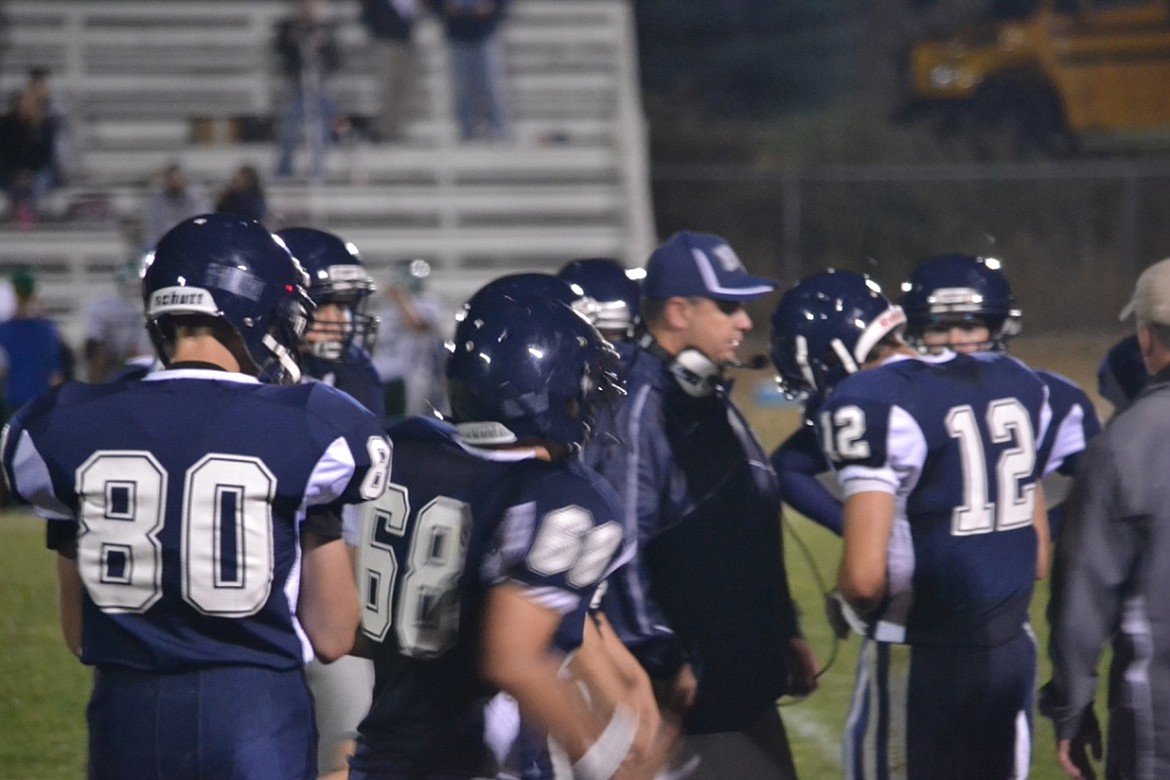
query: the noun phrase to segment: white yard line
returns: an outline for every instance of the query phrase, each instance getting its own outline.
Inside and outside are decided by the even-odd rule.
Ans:
[[[810,710],[793,707],[781,708],[782,717],[789,733],[816,747],[825,758],[837,767],[841,767],[841,739],[839,734],[816,717],[815,713]]]

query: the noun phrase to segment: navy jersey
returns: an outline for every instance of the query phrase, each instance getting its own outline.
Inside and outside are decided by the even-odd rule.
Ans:
[[[345,361],[327,361],[310,354],[302,355],[301,363],[304,376],[316,379],[347,393],[372,412],[381,415],[384,407],[383,387],[369,355],[355,345],[350,345],[350,354]]]
[[[827,486],[820,481],[820,477],[831,474],[831,468],[820,446],[811,420],[807,420],[773,451],[770,460],[777,475],[782,501],[813,521],[840,536],[843,526],[841,501]]]
[[[376,419],[344,395],[321,385],[273,386],[240,374],[204,369],[158,370],[141,380],[94,385],[70,383],[41,396],[16,416],[4,433],[3,464],[11,485],[47,519],[77,525],[78,568],[84,584],[82,659],[87,664],[153,672],[173,672],[228,664],[292,670],[313,657],[312,649],[295,616],[299,588],[300,524],[308,506],[358,502],[380,496],[388,478],[390,446]]]
[[[440,770],[470,777],[486,771],[482,711],[490,693],[476,674],[480,609],[489,588],[507,582],[525,587],[530,598],[564,616],[552,643],[558,651],[569,652],[580,643],[585,614],[595,589],[621,557],[623,533],[616,496],[601,479],[575,461],[545,462],[526,452],[489,451],[468,447],[448,423],[416,417],[393,426],[389,432],[396,449],[396,473],[384,497],[367,508],[361,522],[358,568],[363,634],[374,643],[375,685],[372,708],[361,725],[355,767],[378,776],[393,771],[421,777]]]
[[[1100,431],[1101,427],[1095,406],[1082,389],[1071,380],[1057,373],[1041,369],[1033,369],[1048,388],[1048,398],[1052,413],[1052,422],[1044,439],[1040,442],[1039,457],[1044,466],[1044,475],[1055,472],[1070,477],[1074,475],[1079,454],[1085,449],[1088,441]]]
[[[901,357],[844,379],[823,405],[816,423],[822,445],[837,471],[846,495],[874,490],[895,495],[896,514],[888,545],[888,596],[869,624],[868,635],[882,641],[916,644],[998,645],[1019,633],[1026,622],[1036,568],[1037,541],[1032,522],[1037,482],[1041,468],[1037,452],[1050,418],[1044,383],[1031,370],[1012,357],[987,353],[964,355],[945,354],[917,359]]]

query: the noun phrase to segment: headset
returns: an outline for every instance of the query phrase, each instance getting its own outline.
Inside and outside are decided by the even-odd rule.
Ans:
[[[721,367],[697,349],[688,347],[673,355],[666,351],[648,332],[643,332],[638,340],[638,346],[663,362],[669,372],[681,389],[689,395],[698,398],[712,395],[722,386],[724,375]]]

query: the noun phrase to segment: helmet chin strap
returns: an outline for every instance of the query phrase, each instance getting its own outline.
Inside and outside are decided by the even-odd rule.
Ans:
[[[274,356],[288,378],[288,384],[295,384],[301,380],[301,368],[291,353],[270,334],[266,334],[261,339],[262,343]]]

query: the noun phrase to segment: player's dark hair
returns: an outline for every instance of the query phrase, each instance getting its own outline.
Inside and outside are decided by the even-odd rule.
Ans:
[[[219,317],[204,314],[192,313],[188,314],[164,315],[154,319],[152,336],[155,341],[157,351],[165,364],[169,364],[172,357],[178,332],[182,329],[192,330],[207,329],[215,340],[228,349],[239,364],[242,373],[257,374],[257,369],[245,345],[241,336],[231,324]]]

